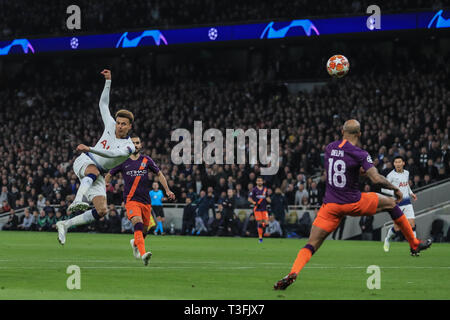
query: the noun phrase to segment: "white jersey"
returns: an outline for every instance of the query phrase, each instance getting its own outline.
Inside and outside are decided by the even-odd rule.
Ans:
[[[394,169],[386,176],[387,180],[395,186],[399,188],[403,195],[403,197],[402,201],[397,205],[402,206],[403,206],[411,204],[411,200],[410,198],[412,193],[413,193],[409,185],[409,171],[405,170],[404,169],[402,173],[398,172]],[[393,190],[382,189],[382,192],[389,194],[394,195],[394,194]]]
[[[101,116],[105,127],[102,136],[95,146],[90,148],[90,152],[85,153],[95,164],[102,173],[105,173],[127,160],[130,154],[135,152],[135,147],[130,137],[124,139],[116,138],[115,131],[116,122],[110,114],[109,105],[109,95],[111,84],[111,80],[106,80],[104,90],[103,90],[99,104]]]

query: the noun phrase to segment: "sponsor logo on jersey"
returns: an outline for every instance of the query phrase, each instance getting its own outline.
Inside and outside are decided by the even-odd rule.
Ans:
[[[143,175],[147,174],[147,170],[131,170],[126,172],[126,175],[131,176],[145,176]]]
[[[368,155],[367,158],[367,162],[369,163],[373,163],[372,159],[370,155]]]

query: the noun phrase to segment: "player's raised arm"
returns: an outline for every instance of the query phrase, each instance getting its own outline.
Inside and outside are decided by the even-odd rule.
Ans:
[[[101,96],[99,104],[101,116],[105,126],[110,123],[114,123],[114,120],[110,113],[109,106],[109,99],[111,84],[111,71],[106,69],[100,73],[104,75],[106,82],[105,80],[105,85],[102,93]]]
[[[381,187],[386,189],[393,190],[394,192],[395,197],[397,198],[397,202],[401,201],[403,197],[402,193],[399,188],[395,186],[390,182],[382,175],[378,173],[378,170],[374,167],[369,168],[371,169],[366,170],[367,177],[372,181],[372,183],[380,185]]]
[[[122,148],[107,150],[100,147],[89,147],[83,144],[80,144],[77,148],[76,150],[82,152],[90,152],[106,158],[113,158],[125,156],[129,156],[131,154],[135,152],[135,146],[132,144],[128,144]]]

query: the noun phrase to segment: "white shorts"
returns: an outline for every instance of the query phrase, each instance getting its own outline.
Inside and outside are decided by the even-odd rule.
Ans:
[[[415,219],[415,216],[413,206],[412,204],[407,204],[409,205],[401,206],[400,207],[400,208],[408,220],[409,219]]]
[[[92,199],[97,196],[104,196],[106,199],[106,186],[105,182],[104,177],[100,174],[95,181],[88,190],[85,195],[84,195],[88,202],[92,202]],[[74,160],[73,169],[75,173],[80,180],[85,176],[84,174],[87,167],[92,164],[95,165],[95,164],[87,155],[83,153]]]

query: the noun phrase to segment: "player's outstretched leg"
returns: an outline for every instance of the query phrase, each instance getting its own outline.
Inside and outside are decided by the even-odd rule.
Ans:
[[[300,250],[294,263],[289,274],[274,284],[274,290],[284,290],[295,281],[299,273],[310,259],[312,256],[318,249],[330,232],[329,232],[314,225],[312,225],[310,237],[308,243]]]
[[[56,226],[58,231],[58,240],[63,246],[66,241],[66,235],[70,227],[75,226],[83,225],[91,223],[93,221],[98,220],[107,213],[106,198],[105,196],[95,196],[92,200],[94,205],[94,209],[87,211],[68,220],[58,222]]]
[[[405,238],[410,244],[410,250],[412,255],[418,255],[419,252],[427,249],[432,245],[432,240],[428,239],[424,241],[422,241],[416,238],[413,230],[410,223],[400,208],[393,199],[380,194],[378,194],[379,202],[378,206],[377,211],[387,210],[395,223],[400,229]]]
[[[65,221],[59,221],[56,225],[58,233],[58,240],[62,246],[66,241],[66,235],[70,227],[75,226],[84,225],[96,220],[100,219],[102,215],[106,214],[106,210],[104,214],[100,215],[95,208],[87,211],[82,214],[75,216],[75,217]]]

